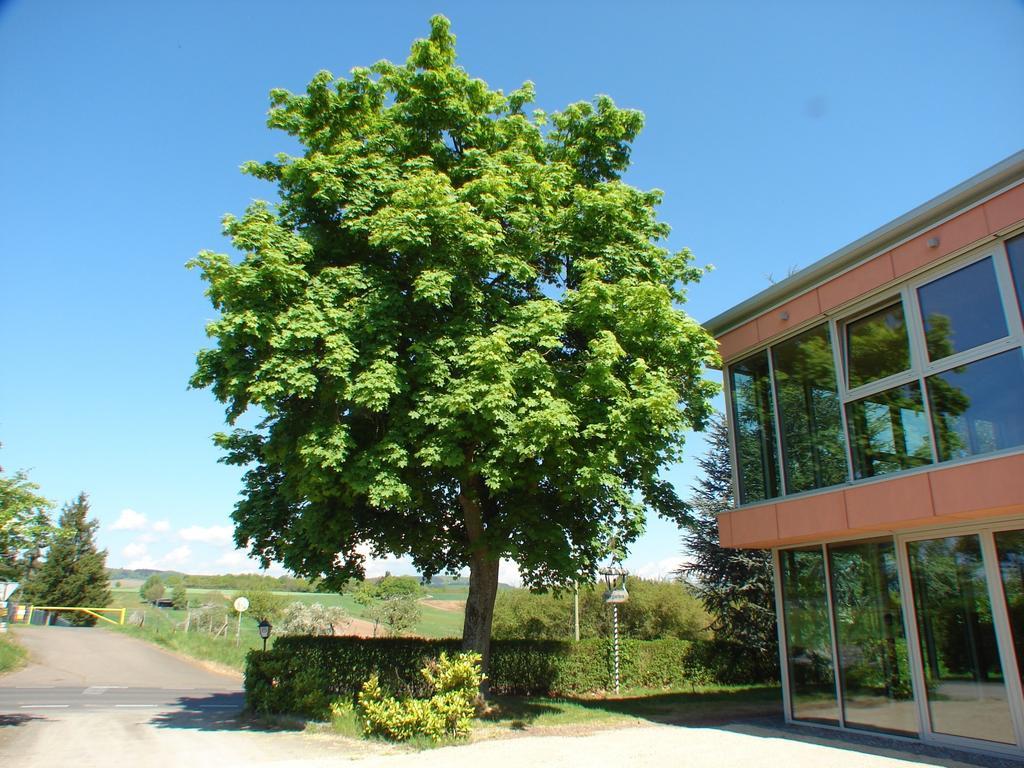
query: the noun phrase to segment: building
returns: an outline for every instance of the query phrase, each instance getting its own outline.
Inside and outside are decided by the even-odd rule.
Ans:
[[[721,344],[737,506],[719,517],[723,546],[771,549],[774,553],[783,691],[788,721],[882,732],[950,745],[1023,755],[1024,747],[1024,327],[1024,152],[1019,153],[706,323]]]

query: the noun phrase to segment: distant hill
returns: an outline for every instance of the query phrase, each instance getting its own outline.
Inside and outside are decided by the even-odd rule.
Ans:
[[[289,576],[281,576],[275,577],[262,574],[218,574],[206,575],[188,574],[173,570],[113,568],[107,568],[109,581],[142,582],[156,573],[164,582],[174,582],[181,581],[186,587],[233,590],[263,588],[272,591],[281,591],[303,593],[315,593],[321,591],[317,582]],[[468,577],[455,577],[437,574],[428,584],[435,588],[468,588],[469,582]],[[509,585],[498,583],[499,590],[514,589]],[[379,579],[368,579],[372,582]]]
[[[165,580],[171,577],[182,577],[187,575],[181,572],[150,569],[107,568],[108,577],[111,581],[124,580],[145,580],[154,574],[160,575]]]

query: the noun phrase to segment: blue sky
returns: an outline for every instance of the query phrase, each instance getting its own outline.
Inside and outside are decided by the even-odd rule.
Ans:
[[[222,425],[222,410],[209,393],[185,388],[212,311],[186,261],[201,249],[227,250],[219,219],[256,198],[273,198],[274,188],[240,175],[238,165],[291,148],[285,137],[264,128],[270,87],[301,90],[320,68],[339,75],[381,59],[404,60],[411,41],[428,33],[428,16],[439,11],[452,19],[461,65],[493,86],[509,90],[528,78],[537,84],[538,106],[550,110],[602,93],[647,115],[647,127],[635,145],[629,182],[666,191],[661,216],[674,227],[670,246],[692,248],[700,262],[717,267],[692,293],[686,310],[703,321],[760,290],[795,266],[805,266],[1020,149],[1024,141],[1024,4],[1010,0],[826,3],[515,2],[268,3],[0,2],[0,147],[0,327],[4,334],[0,382],[0,466],[27,469],[49,497],[61,502],[87,490],[112,565],[147,565],[205,572],[251,568],[230,546],[230,513],[240,486],[238,471],[221,465],[208,437]],[[679,535],[672,524],[654,520],[628,562],[633,570],[653,575],[667,572],[679,558]],[[684,492],[693,480],[692,467],[684,463],[669,474]],[[694,435],[688,452],[702,451]]]

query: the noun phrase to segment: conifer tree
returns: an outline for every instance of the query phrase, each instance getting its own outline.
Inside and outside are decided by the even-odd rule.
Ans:
[[[106,551],[97,550],[95,539],[98,521],[88,521],[89,505],[87,495],[83,492],[72,502],[65,504],[61,513],[58,526],[50,542],[45,561],[26,586],[24,599],[38,605],[104,607],[110,603],[111,595],[106,568]],[[76,613],[69,617],[74,624],[91,626],[97,621],[94,617]]]
[[[689,501],[693,513],[686,525],[683,541],[689,562],[681,570],[681,575],[695,581],[695,592],[714,619],[712,626],[718,638],[736,642],[753,654],[759,667],[770,670],[777,662],[777,635],[774,604],[774,589],[772,559],[769,551],[724,548],[719,545],[717,515],[734,507],[728,433],[723,417],[716,417],[707,431],[710,448],[698,461],[702,474]]]

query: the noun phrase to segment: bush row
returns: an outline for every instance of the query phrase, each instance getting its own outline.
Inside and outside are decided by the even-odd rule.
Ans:
[[[247,660],[245,683],[248,707],[261,713],[292,713],[318,718],[325,717],[333,700],[343,698],[353,699],[365,681],[376,673],[382,687],[395,695],[424,697],[430,694],[419,671],[429,660],[436,660],[442,652],[458,653],[460,641],[403,638],[303,637],[281,637],[270,652],[252,651]],[[568,696],[600,692],[614,687],[613,643],[601,638],[576,643],[563,641],[493,640],[489,676],[491,689],[498,694]],[[736,679],[744,670],[742,650],[719,643],[670,640],[620,640],[620,684],[625,688],[677,688],[715,682],[762,682],[766,677],[748,674],[749,679]]]

